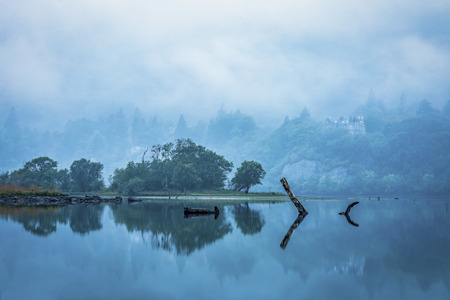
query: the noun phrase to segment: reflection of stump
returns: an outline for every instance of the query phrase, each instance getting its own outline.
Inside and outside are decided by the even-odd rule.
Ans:
[[[291,236],[294,231],[300,224],[306,216],[308,214],[305,210],[305,213],[299,213],[296,219],[289,229],[283,240],[280,245],[281,249],[285,249],[289,241]]]
[[[128,199],[128,203],[141,202],[142,202],[142,199],[138,199],[130,197]]]
[[[300,215],[301,214],[307,213],[306,209],[304,208],[297,198],[296,198],[291,190],[286,178],[283,178],[279,181],[281,182],[289,197],[296,207]]]
[[[220,212],[217,206],[216,207],[215,205],[214,210],[210,210],[202,208],[194,208],[184,207],[184,217],[187,218],[194,217],[198,217],[205,216],[213,214],[215,217],[215,219],[217,219],[220,213]]]

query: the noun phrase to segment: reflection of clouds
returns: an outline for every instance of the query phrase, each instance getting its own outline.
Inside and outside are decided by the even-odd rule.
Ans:
[[[332,275],[327,275],[321,272],[317,272],[311,276],[304,290],[306,295],[309,296],[304,299],[335,299],[350,300],[373,299],[397,299],[391,295],[390,295],[384,298],[373,297],[375,298],[369,298],[364,288],[358,284],[358,282],[352,277]]]
[[[251,274],[255,266],[258,262],[257,258],[258,254],[251,250],[252,246],[247,249],[241,245],[236,245],[235,243],[234,247],[228,247],[220,248],[216,247],[213,251],[209,251],[207,257],[207,262],[210,268],[214,270],[217,276],[221,280],[231,277],[232,278],[238,279],[243,276]]]
[[[449,288],[449,271],[447,266],[448,234],[445,230],[433,231],[437,225],[448,228],[449,217],[440,207],[422,205],[423,211],[417,212],[417,205],[403,203],[386,205],[379,202],[363,202],[369,208],[358,211],[358,218],[368,224],[359,230],[352,230],[337,214],[342,204],[309,202],[308,207],[310,213],[305,221],[318,224],[315,230],[303,230],[302,224],[292,238],[286,250],[279,249],[280,239],[291,224],[291,218],[286,227],[278,214],[292,210],[295,218],[297,212],[291,203],[268,206],[256,206],[266,221],[260,233],[252,235],[243,235],[233,222],[233,232],[186,255],[152,246],[159,239],[150,232],[129,231],[124,224],[115,224],[109,205],[102,213],[102,229],[86,235],[73,234],[68,224],[59,226],[56,232],[45,238],[35,236],[23,230],[21,224],[0,218],[0,290],[5,299],[43,298],[67,299],[80,298],[179,299],[191,294],[200,299],[228,299],[232,298],[253,299],[400,299],[447,299]],[[225,222],[234,218],[229,210]],[[202,285],[202,294],[197,296],[199,285]],[[375,209],[377,218],[370,219]],[[314,218],[319,218],[322,223],[315,223]]]

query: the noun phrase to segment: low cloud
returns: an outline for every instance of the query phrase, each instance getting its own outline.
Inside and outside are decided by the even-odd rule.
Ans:
[[[450,4],[442,1],[380,1],[368,3],[353,0],[339,1],[223,1],[65,1],[48,0],[32,1],[5,1],[0,7],[0,101],[16,105],[38,105],[63,117],[93,115],[106,108],[137,107],[149,114],[176,115],[182,113],[189,119],[208,119],[223,105],[230,110],[239,109],[260,119],[282,120],[285,115],[296,116],[306,105],[317,116],[350,111],[365,101],[372,90],[378,99],[388,102],[398,101],[402,95],[414,102],[426,98],[439,107],[449,99],[450,56],[449,47],[450,25],[445,21],[450,12]]]

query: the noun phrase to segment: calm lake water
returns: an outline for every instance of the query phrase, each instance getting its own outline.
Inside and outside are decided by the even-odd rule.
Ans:
[[[350,212],[352,224],[343,216],[337,214],[346,209],[351,200],[310,200],[302,202],[309,213],[292,233],[290,239],[283,240],[297,218],[297,210],[290,201],[279,203],[245,203],[217,202],[188,203],[192,206],[212,208],[216,204],[222,213],[216,220],[213,216],[184,219],[182,201],[148,201],[135,204],[84,206],[45,209],[0,207],[0,299],[278,299],[450,299],[450,198],[430,199],[419,197],[415,199],[385,200],[361,200]],[[284,241],[284,249],[279,245]]]

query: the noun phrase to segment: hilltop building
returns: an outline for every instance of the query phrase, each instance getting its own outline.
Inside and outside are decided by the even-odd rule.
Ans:
[[[354,135],[355,134],[365,134],[366,132],[365,128],[364,117],[362,116],[351,116],[349,117],[340,117],[336,119],[337,118],[328,117],[326,120],[327,128],[341,128],[347,130],[350,134]]]

